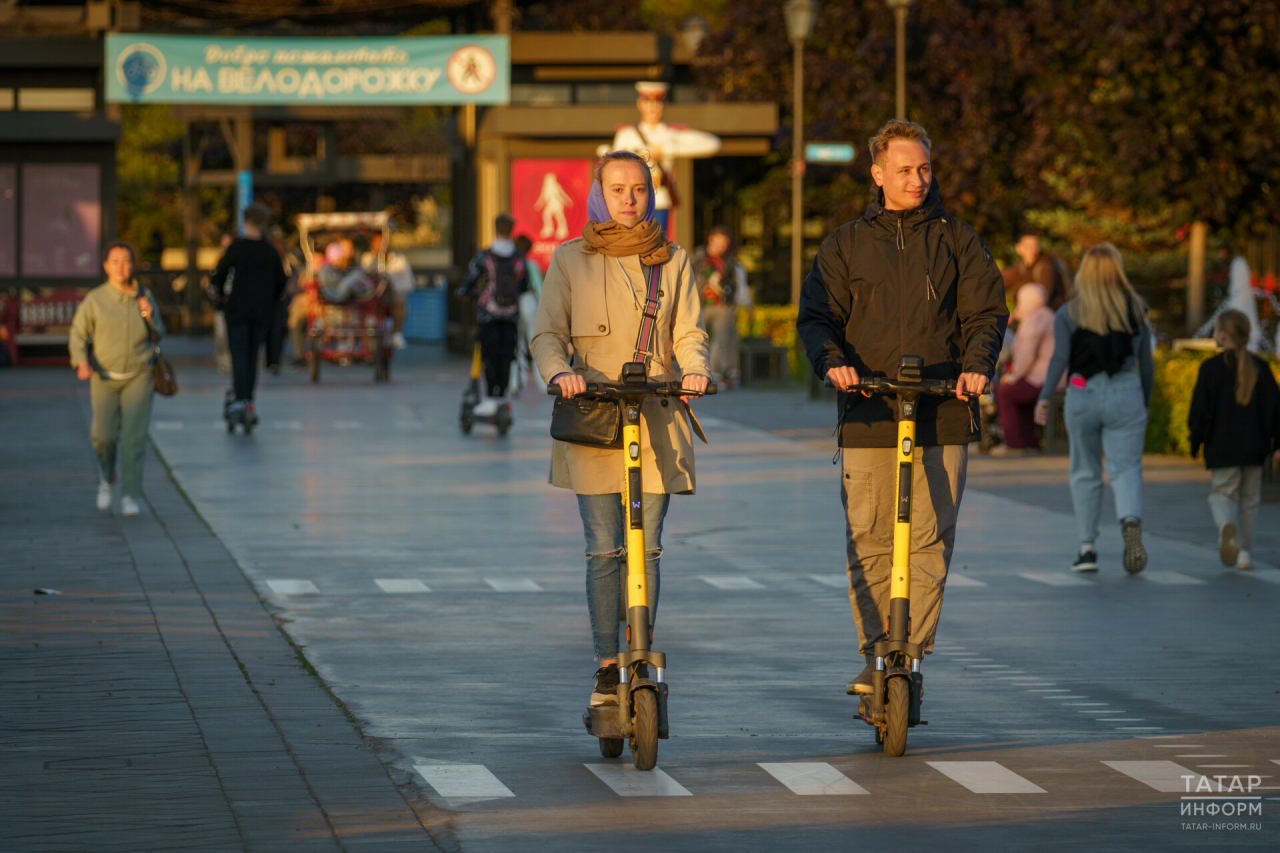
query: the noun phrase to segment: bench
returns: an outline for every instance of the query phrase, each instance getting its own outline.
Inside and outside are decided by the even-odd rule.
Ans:
[[[774,345],[769,338],[745,338],[740,341],[739,357],[740,363],[740,382],[742,386],[783,383],[788,380],[788,347]]]
[[[67,348],[71,323],[86,291],[74,288],[58,288],[45,295],[22,298],[12,293],[1,296],[0,321],[7,333],[4,342],[11,365],[65,365],[70,362]]]

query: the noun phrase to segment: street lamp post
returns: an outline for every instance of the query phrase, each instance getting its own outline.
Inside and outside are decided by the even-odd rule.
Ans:
[[[793,46],[793,123],[791,265],[791,303],[798,306],[802,277],[802,187],[804,168],[803,133],[803,53],[805,40],[811,35],[817,8],[813,0],[789,0],[784,8],[788,33]]]
[[[906,26],[908,10],[912,0],[886,0],[886,4],[894,13],[896,29],[896,116],[900,119],[906,119],[906,96],[905,92],[906,78]]]

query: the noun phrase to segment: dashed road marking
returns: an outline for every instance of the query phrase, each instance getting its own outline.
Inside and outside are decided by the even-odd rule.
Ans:
[[[270,425],[275,429],[282,430],[299,431],[303,429],[302,422],[290,420],[292,421],[273,421]]]
[[[1280,571],[1256,568],[1253,570],[1239,573],[1258,580],[1274,584],[1280,584]]]
[[[1208,758],[1217,758],[1228,757],[1227,755],[1221,754],[1179,754],[1174,757],[1183,758],[1195,758],[1199,759]]]
[[[1028,580],[1052,586],[1064,587],[1071,586],[1092,586],[1097,585],[1077,576],[1063,573],[1040,571],[1019,571],[1016,575]]]
[[[1159,760],[1161,761],[1102,761],[1103,764],[1158,791],[1169,793],[1188,793],[1195,789],[1182,776],[1205,778],[1199,774],[1195,774],[1175,762]]]
[[[333,422],[333,428],[337,430],[360,430],[364,428],[363,422],[358,421],[342,420]]]
[[[763,585],[746,576],[702,576],[701,580],[718,589],[726,591],[765,590]]]
[[[949,573],[945,582],[945,586],[968,587],[987,587],[987,583],[962,575]]]
[[[633,797],[692,796],[690,792],[660,769],[656,768],[649,771],[641,771],[628,764],[605,765],[595,764],[583,765],[614,791],[618,796]]]
[[[375,579],[375,584],[385,593],[427,593],[432,590],[421,581],[416,579]]]
[[[926,761],[927,764],[973,792],[981,794],[1034,793],[1047,793],[1047,791],[1015,773],[997,762],[987,761]]]
[[[1166,585],[1204,585],[1206,581],[1174,571],[1154,571],[1143,573],[1137,576],[1151,582]]]
[[[797,795],[866,795],[870,793],[829,764],[820,762],[798,762],[794,763],[759,763],[759,766]]]
[[[268,579],[265,584],[276,594],[285,595],[319,594],[319,590],[312,581],[297,579]]]
[[[184,429],[185,424],[181,421],[153,421],[152,428],[156,430],[167,431],[175,431]]]
[[[483,765],[468,765],[428,764],[413,767],[440,796],[452,799],[490,799],[516,796]]]
[[[809,575],[810,579],[820,584],[830,587],[845,590],[849,589],[849,582],[846,575],[840,575],[833,574],[829,575]]]
[[[543,588],[531,579],[498,579],[484,578],[485,582],[495,591],[504,593],[511,592],[543,592]]]

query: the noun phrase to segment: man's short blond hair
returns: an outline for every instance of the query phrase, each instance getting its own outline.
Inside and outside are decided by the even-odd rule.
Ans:
[[[901,119],[893,119],[888,122],[873,136],[869,140],[869,147],[873,163],[881,164],[884,156],[891,142],[897,140],[902,140],[919,142],[931,154],[931,141],[923,127],[913,122]]]

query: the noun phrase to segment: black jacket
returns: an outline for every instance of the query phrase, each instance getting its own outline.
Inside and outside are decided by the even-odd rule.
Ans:
[[[1249,406],[1239,406],[1235,400],[1235,356],[1221,353],[1202,362],[1193,394],[1188,419],[1192,456],[1196,455],[1203,444],[1206,468],[1215,468],[1262,465],[1273,449],[1280,445],[1280,391],[1268,365],[1256,356],[1250,355],[1258,372],[1254,394]]]
[[[219,307],[229,323],[267,324],[272,318],[287,281],[281,258],[271,243],[264,239],[240,238],[231,244],[219,262],[211,279],[210,286],[218,299],[225,300]]]
[[[966,371],[992,377],[1008,317],[1002,276],[975,230],[945,213],[935,180],[922,206],[910,211],[886,211],[882,192],[860,219],[842,226],[825,239],[802,288],[797,325],[808,356],[819,378],[834,366],[853,366],[861,376],[876,373],[895,376],[900,355],[916,355],[924,358],[924,378],[951,379]],[[841,447],[893,447],[896,443],[896,409],[891,398],[840,395],[839,404],[844,413]],[[917,445],[966,444],[979,438],[976,399],[968,406],[960,400],[924,397],[918,408]]]

